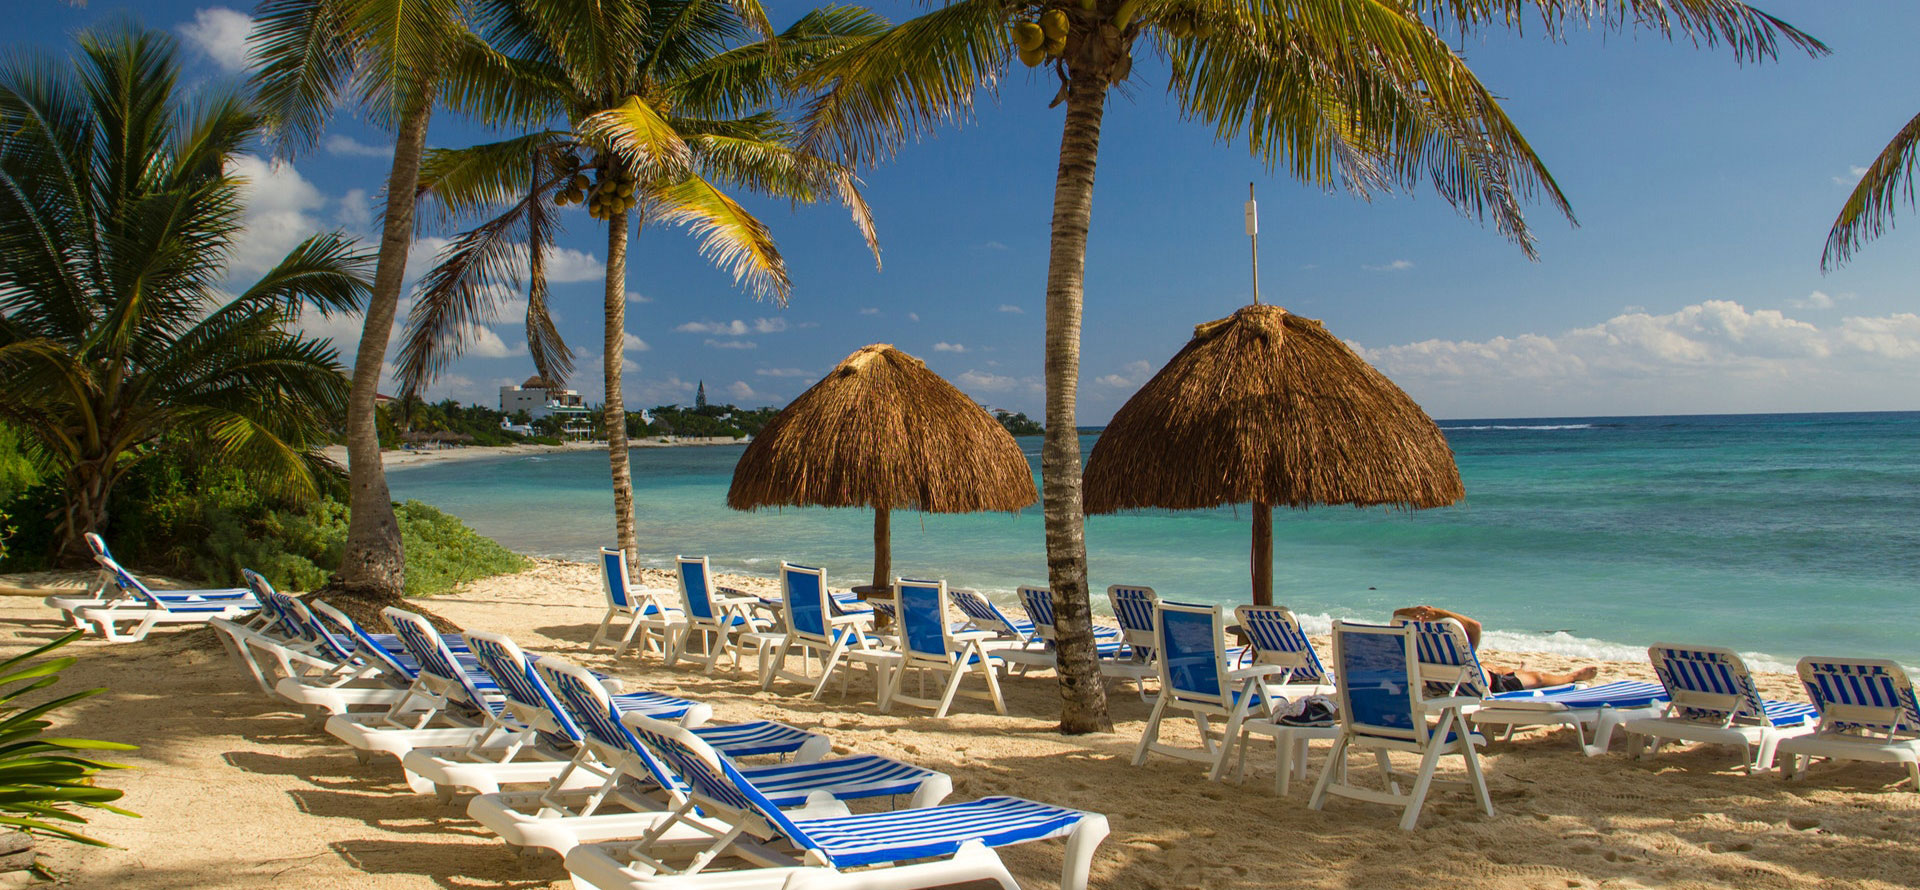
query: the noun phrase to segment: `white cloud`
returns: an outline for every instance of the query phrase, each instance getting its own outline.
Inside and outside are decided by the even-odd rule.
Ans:
[[[737,402],[747,402],[751,400],[759,400],[767,398],[763,394],[757,393],[747,382],[736,380],[727,387],[728,394]]]
[[[550,248],[547,253],[545,272],[549,283],[569,283],[586,281],[605,280],[605,264],[592,254],[568,248]],[[440,253],[452,243],[451,239],[437,236],[417,237],[410,246],[406,277],[409,282],[416,281],[438,262]],[[523,270],[526,266],[526,246],[522,243],[515,246],[508,260],[510,267]]]
[[[650,345],[646,343],[642,338],[630,333],[624,333],[622,353],[633,353],[642,352],[650,350]]]
[[[371,226],[374,217],[373,208],[368,194],[365,189],[356,188],[348,191],[340,200],[335,212],[335,218],[340,224],[357,229],[364,229]]]
[[[709,321],[684,323],[676,327],[676,331],[688,333],[702,333],[723,336],[742,336],[750,333],[757,334],[767,334],[785,331],[788,326],[784,318],[759,318],[750,322],[739,320],[716,322]]]
[[[328,135],[323,144],[324,148],[331,155],[380,158],[390,158],[392,154],[392,146],[369,145],[344,134],[335,134]]]
[[[990,240],[979,246],[983,249],[999,251],[1005,251],[1009,249],[1007,245],[996,240]]]
[[[240,229],[233,244],[229,275],[245,281],[271,268],[298,244],[321,229],[322,223],[316,214],[327,205],[327,198],[290,164],[270,163],[256,155],[240,154],[228,159],[228,173],[241,181],[240,196],[245,208]]]
[[[630,303],[641,304],[652,302],[652,298],[643,295],[636,291],[628,290],[625,295],[626,301]]]
[[[956,376],[955,381],[966,391],[1000,392],[1012,389],[1019,385],[1019,380],[1009,376],[999,375],[971,369]]]
[[[1016,305],[1008,304],[1002,304],[998,306],[997,311],[1003,313],[1020,314],[1024,314],[1024,309]]]
[[[1806,310],[1813,309],[1830,309],[1835,307],[1840,300],[1850,299],[1851,295],[1844,294],[1837,297],[1820,291],[1814,291],[1804,298],[1787,300],[1787,305],[1791,308]]]
[[[663,380],[639,380],[630,385],[624,385],[623,400],[630,410],[635,406],[649,406],[667,404],[677,404],[691,397],[696,388],[696,383],[683,380],[676,375]]]
[[[1844,318],[1838,326],[1823,328],[1770,309],[1751,310],[1732,300],[1707,300],[1667,314],[1623,313],[1596,325],[1551,336],[1530,333],[1481,341],[1430,340],[1361,351],[1363,355],[1418,398],[1434,400],[1428,409],[1441,417],[1529,416],[1910,408],[1916,405],[1890,402],[1920,392],[1920,314]]]
[[[920,316],[914,312],[909,312],[907,315],[908,320],[916,323],[920,321]]]
[[[526,348],[524,342],[510,346],[504,342],[500,336],[487,327],[477,326],[472,330],[463,355],[479,358],[503,358],[526,353]]]
[[[1395,259],[1388,263],[1380,265],[1362,265],[1362,269],[1368,271],[1403,271],[1414,267],[1414,262],[1404,259]]]
[[[933,349],[938,352],[942,352],[963,353],[967,351],[963,344],[944,342],[934,344]]]
[[[747,350],[758,348],[754,341],[738,340],[718,340],[710,338],[704,341],[708,347],[720,349]]]
[[[799,378],[813,376],[813,372],[804,369],[794,368],[758,368],[754,373],[759,376],[779,378]]]
[[[880,309],[876,307],[865,307],[858,310],[858,314],[863,315],[871,316],[880,314]]]
[[[1835,176],[1831,177],[1833,183],[1840,186],[1851,187],[1855,186],[1868,171],[1868,167],[1856,166],[1850,166],[1846,176]]]
[[[253,20],[245,14],[228,8],[214,7],[197,10],[193,21],[177,26],[177,30],[187,41],[207,55],[217,66],[226,71],[237,72],[247,67],[248,37],[253,27]]]
[[[1095,378],[1095,383],[1122,389],[1136,388],[1147,380],[1152,371],[1152,365],[1143,359],[1128,363],[1123,369],[1123,373],[1112,373]]]

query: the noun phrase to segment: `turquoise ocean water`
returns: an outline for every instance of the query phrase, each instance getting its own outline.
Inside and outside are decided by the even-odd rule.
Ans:
[[[1920,412],[1904,413],[1639,417],[1442,421],[1467,488],[1463,505],[1430,511],[1336,508],[1275,512],[1275,597],[1321,627],[1333,617],[1379,619],[1396,606],[1427,601],[1482,619],[1492,646],[1638,660],[1654,640],[1727,644],[1778,670],[1803,654],[1860,654],[1920,663]],[[771,575],[781,559],[825,567],[834,586],[865,583],[871,567],[871,515],[855,510],[795,509],[741,513],[725,508],[724,497],[740,446],[636,449],[633,454],[642,560],[665,567],[675,553],[710,555],[717,569]],[[584,452],[422,466],[390,475],[394,497],[433,503],[520,552],[585,560],[613,536],[606,455]],[[1087,529],[1091,581],[1099,592],[1112,583],[1147,583],[1169,599],[1248,602],[1249,512],[1224,509],[1178,513],[1157,511],[1090,518]],[[894,514],[894,571],[1010,595],[1017,584],[1045,582],[1042,523],[1037,506],[1015,516]],[[1020,439],[1037,472],[1039,438]]]

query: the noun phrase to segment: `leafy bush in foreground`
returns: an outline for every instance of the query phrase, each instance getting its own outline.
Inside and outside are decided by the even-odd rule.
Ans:
[[[25,708],[16,702],[21,696],[56,684],[62,671],[76,660],[70,656],[34,661],[81,636],[76,630],[52,642],[0,662],[0,748],[0,824],[33,834],[53,836],[89,845],[108,846],[104,842],[61,824],[84,825],[88,819],[73,809],[98,809],[126,816],[138,815],[112,805],[124,792],[95,785],[95,776],[103,770],[124,769],[125,765],[97,760],[76,752],[135,750],[135,746],[114,742],[42,736],[52,723],[43,717],[73,703],[106,691],[100,688],[85,690]]]

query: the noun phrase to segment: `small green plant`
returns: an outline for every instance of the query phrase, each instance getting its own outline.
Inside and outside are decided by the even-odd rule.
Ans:
[[[76,752],[134,750],[136,746],[113,742],[42,735],[53,724],[45,716],[79,701],[106,691],[100,688],[81,691],[26,708],[18,703],[21,697],[58,683],[60,672],[75,662],[74,657],[41,658],[81,636],[78,630],[44,645],[0,662],[0,824],[32,834],[57,837],[91,846],[110,846],[67,825],[84,825],[89,820],[78,810],[97,809],[135,818],[137,814],[111,805],[124,792],[95,785],[95,776],[103,770],[124,769],[125,765],[95,759]]]

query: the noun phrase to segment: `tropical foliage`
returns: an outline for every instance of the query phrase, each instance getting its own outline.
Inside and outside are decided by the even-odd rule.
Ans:
[[[1915,116],[1900,129],[1867,169],[1843,206],[1831,229],[1822,259],[1823,271],[1844,263],[1867,242],[1880,236],[1893,225],[1894,208],[1902,201],[1911,208],[1916,200],[1914,181],[1916,153],[1920,153],[1920,114]]]
[[[74,663],[75,657],[41,658],[82,636],[78,630],[48,643],[0,662],[0,825],[95,846],[108,845],[71,827],[88,823],[84,810],[99,810],[126,816],[137,815],[111,804],[124,795],[120,790],[99,786],[95,779],[102,771],[126,768],[121,764],[100,760],[85,752],[134,750],[135,746],[113,742],[46,736],[53,723],[45,718],[76,702],[107,691],[101,688],[89,689],[28,706],[21,698],[57,684],[62,671]]]
[[[19,431],[35,464],[61,484],[61,547],[73,559],[85,554],[80,536],[101,526],[115,485],[165,436],[191,439],[212,459],[250,472],[257,485],[312,494],[323,488],[327,467],[315,454],[344,410],[346,388],[331,346],[287,331],[306,307],[330,313],[356,310],[365,297],[365,259],[338,233],[319,234],[299,244],[257,281],[229,294],[225,265],[240,225],[242,184],[230,164],[256,134],[259,123],[241,94],[215,87],[192,94],[180,87],[179,51],[165,35],[131,30],[82,34],[73,60],[15,57],[0,65],[0,377],[0,416]]]
[[[810,12],[776,35],[755,0],[614,0],[591,4],[552,0],[527,0],[490,7],[484,34],[499,54],[486,79],[468,92],[496,123],[533,127],[501,142],[429,153],[419,182],[422,194],[450,216],[496,215],[455,238],[423,281],[397,367],[406,388],[420,388],[457,356],[474,328],[496,316],[503,283],[518,288],[524,270],[528,287],[528,349],[542,377],[561,382],[572,371],[572,356],[551,322],[543,266],[564,205],[585,204],[593,218],[607,223],[602,427],[607,431],[619,546],[637,553],[622,383],[628,238],[634,224],[684,225],[701,243],[702,254],[756,294],[784,303],[792,284],[768,227],[739,204],[727,190],[742,190],[798,201],[841,200],[878,256],[871,219],[851,169],[795,147],[795,129],[775,112],[795,72],[882,28],[884,23],[863,11],[833,6]]]
[[[1537,21],[1549,35],[1578,20],[1617,30],[1631,25],[1712,45],[1725,40],[1741,58],[1771,57],[1782,44],[1822,53],[1818,41],[1735,0],[1619,0],[1600,4],[1559,0],[1417,0],[1410,3],[1348,0],[955,0],[826,58],[802,78],[821,94],[806,107],[807,145],[847,161],[867,163],[970,113],[977,93],[994,87],[1014,57],[1059,79],[1054,105],[1066,104],[1052,221],[1052,243],[1046,287],[1046,404],[1042,472],[1050,587],[1057,609],[1064,731],[1077,732],[1110,728],[1091,637],[1075,408],[1085,256],[1102,119],[1109,90],[1132,81],[1137,51],[1168,60],[1171,89],[1186,116],[1211,127],[1222,140],[1242,142],[1268,167],[1324,188],[1342,187],[1361,196],[1427,184],[1466,215],[1490,222],[1531,257],[1534,243],[1522,204],[1538,198],[1571,217],[1563,194],[1496,100],[1441,36]]]

